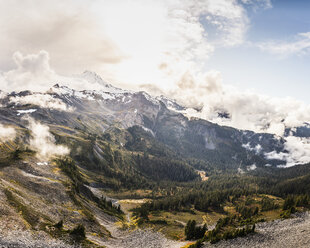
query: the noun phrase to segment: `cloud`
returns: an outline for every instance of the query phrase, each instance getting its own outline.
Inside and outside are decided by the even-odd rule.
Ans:
[[[60,145],[56,145],[55,139],[53,135],[50,133],[49,128],[48,126],[43,124],[36,121],[32,118],[28,117],[24,118],[28,121],[28,129],[31,130],[31,137],[29,143],[30,147],[37,152],[36,156],[40,159],[45,161],[55,156],[59,156],[66,155],[71,151],[66,146]]]
[[[14,128],[5,126],[0,123],[0,140],[1,142],[5,142],[11,140],[13,140],[15,138],[16,134],[16,132]]]
[[[53,59],[52,64],[62,73],[83,71],[86,66],[92,67],[98,64],[108,64],[120,62],[123,58],[121,50],[105,35],[99,22],[91,11],[91,7],[95,1],[78,1],[70,0],[66,1],[54,0],[48,0],[43,2],[39,0],[28,0],[22,1],[14,0],[10,1],[0,0],[0,15],[1,23],[5,23],[5,28],[1,29],[0,36],[0,43],[3,44],[0,61],[0,68],[10,69],[13,65],[9,60],[12,54],[16,51],[20,51],[24,53],[36,53],[40,50],[47,50],[52,55]]]
[[[50,68],[49,63],[49,54],[45,51],[41,51],[37,54],[31,54],[24,56],[19,52],[15,52],[13,55],[13,61],[15,62],[16,68],[8,71],[2,74],[2,82],[1,89],[8,91],[33,90],[40,91],[46,89],[46,84],[50,83],[57,78],[56,73]]]
[[[222,78],[221,73],[215,71],[211,71],[204,74],[186,76],[191,79],[182,84],[177,85],[174,89],[166,91],[166,96],[173,96],[176,100],[189,108],[183,112],[186,116],[198,117],[204,119],[223,125],[230,126],[241,129],[251,130],[257,132],[264,132],[271,133],[283,136],[286,127],[294,127],[302,125],[306,122],[310,122],[310,106],[295,99],[291,98],[276,98],[264,95],[258,94],[254,92],[246,90],[239,90],[230,86],[222,84]],[[226,112],[230,118],[223,118],[219,116],[219,112],[221,113]]]
[[[256,164],[252,164],[252,165],[246,167],[247,169],[247,171],[252,171],[256,169],[257,168]]]
[[[258,8],[268,9],[273,7],[272,2],[271,4],[271,0],[240,0],[245,4],[254,6],[253,7],[255,11]]]
[[[0,90],[0,99],[2,99],[6,97],[8,95],[6,93]]]
[[[139,85],[139,88],[148,92],[151,92],[152,94],[157,96],[164,95],[165,93],[161,88],[156,86],[157,85],[151,84],[141,84],[143,85]]]
[[[35,92],[47,92],[56,82],[60,82],[71,88],[79,90],[92,90],[96,89],[99,90],[103,88],[106,83],[104,81],[96,80],[87,77],[87,72],[80,75],[64,76],[57,74],[51,67],[49,63],[50,59],[49,52],[42,50],[37,53],[24,55],[19,52],[15,52],[12,58],[15,63],[15,67],[8,71],[0,73],[0,79],[1,89],[7,92],[29,90]],[[65,104],[61,103],[60,100],[54,99],[49,96],[41,94],[36,94],[36,95],[17,98],[11,98],[11,101],[17,102],[18,101],[24,104],[30,103],[40,105],[43,107],[48,107],[65,110]],[[1,92],[0,97],[5,96],[5,92]]]
[[[31,104],[39,106],[43,108],[53,109],[61,111],[73,111],[72,107],[67,106],[64,102],[57,98],[54,98],[52,95],[37,93],[33,94],[24,96],[18,96],[10,97],[10,102],[18,105],[22,105]]]
[[[2,49],[0,60],[0,71],[11,71],[15,65],[11,60],[11,56],[18,50],[23,54],[36,54],[40,51],[46,51],[50,54],[52,67],[59,73],[63,75],[68,75],[89,69],[100,73],[107,80],[115,84],[130,84],[132,88],[142,84],[159,84],[163,87],[169,87],[177,83],[185,72],[189,71],[194,74],[200,71],[215,49],[225,46],[230,47],[242,44],[245,40],[245,35],[249,25],[249,20],[246,5],[258,8],[264,8],[269,5],[268,1],[204,0],[142,0],[124,1],[120,0],[96,1],[85,0],[73,1],[47,0],[43,2],[39,0],[10,1],[0,0],[0,21],[5,24],[5,28],[0,30],[0,42]],[[16,70],[9,80],[12,90],[14,78],[21,82],[29,82],[32,77],[23,72],[23,80],[15,76]],[[47,67],[43,67],[45,78],[54,78],[54,73]],[[16,62],[24,68],[19,59],[21,53],[16,53],[14,57]],[[47,54],[40,52],[40,56],[43,60],[47,60]],[[42,77],[37,80],[43,83],[48,81]],[[20,59],[25,61],[25,56]],[[17,86],[22,83],[15,83]]]
[[[277,55],[282,58],[284,58],[293,55],[301,55],[308,54],[310,51],[310,32],[305,32],[307,33],[299,33],[299,34],[295,36],[293,41],[272,41],[264,42],[256,45],[262,50],[263,51],[264,51]]]
[[[278,153],[275,151],[269,153],[265,153],[265,157],[268,159],[275,160],[281,160],[285,163],[284,164],[279,166],[280,167],[290,167],[298,164],[302,164],[309,163],[310,161],[310,139],[308,138],[303,138],[290,136],[286,138],[286,143],[285,141],[284,147],[287,152],[287,153],[282,152]]]
[[[217,27],[219,35],[216,42],[221,45],[228,46],[232,46],[239,45],[243,43],[245,38],[244,37],[249,25],[249,20],[246,11],[243,6],[236,1],[231,0],[227,1],[207,1],[207,4],[200,6],[206,13],[206,20],[211,24]]]

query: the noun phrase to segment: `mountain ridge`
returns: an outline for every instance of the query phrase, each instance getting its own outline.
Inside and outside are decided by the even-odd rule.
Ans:
[[[225,159],[228,161],[230,156],[231,163],[241,164],[244,168],[258,162],[258,166],[269,165],[278,165],[284,162],[274,159],[266,159],[265,154],[275,151],[277,153],[282,152],[286,153],[284,146],[285,141],[285,137],[279,137],[275,135],[264,133],[255,134],[254,132],[245,130],[240,130],[229,127],[222,126],[197,118],[189,118],[183,115],[182,111],[186,109],[175,101],[164,96],[154,97],[143,91],[134,92],[117,88],[103,81],[97,74],[86,71],[81,76],[92,82],[98,82],[105,87],[100,90],[74,90],[58,83],[44,93],[39,92],[35,93],[28,91],[24,91],[17,93],[13,92],[0,99],[2,106],[1,111],[6,110],[7,117],[10,109],[17,115],[21,116],[28,113],[43,120],[47,118],[46,113],[50,111],[57,117],[50,121],[59,124],[64,124],[83,128],[83,125],[88,125],[89,130],[103,131],[114,125],[118,125],[123,128],[128,128],[136,125],[140,126],[154,134],[162,142],[169,146],[177,145],[186,153],[191,147],[186,144],[193,142],[195,147],[201,150],[201,156],[204,151],[211,156],[218,156],[214,151],[220,150],[221,156],[225,157],[226,152],[221,152],[225,147],[229,149],[229,153]],[[71,118],[78,118],[77,115],[86,116],[92,125],[78,123]],[[94,123],[97,117],[99,123]],[[253,149],[259,146],[260,150]],[[239,154],[239,153],[247,154],[245,156]],[[3,122],[8,119],[2,118]],[[18,122],[15,116],[13,119]],[[62,121],[59,119],[62,115]],[[239,147],[236,151],[235,147]],[[237,158],[241,156],[244,158]]]

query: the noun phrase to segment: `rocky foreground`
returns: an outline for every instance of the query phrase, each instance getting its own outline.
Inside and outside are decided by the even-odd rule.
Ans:
[[[92,212],[95,219],[91,222],[82,214],[81,209],[72,202],[66,193],[66,189],[63,182],[66,180],[66,176],[60,173],[55,166],[30,160],[27,162],[18,162],[10,166],[1,169],[0,188],[0,248],[35,248],[66,248],[79,247],[79,245],[70,245],[66,242],[53,238],[48,234],[35,228],[31,228],[30,224],[36,227],[36,222],[45,216],[55,222],[65,217],[67,229],[72,229],[77,223],[81,223],[87,227],[87,238],[97,244],[109,248],[179,248],[184,246],[186,242],[173,241],[164,237],[164,234],[155,232],[151,230],[144,230],[124,231],[119,229],[115,218],[106,214],[100,209],[93,205],[87,202],[83,202]],[[262,223],[257,224],[256,233],[243,238],[239,238],[232,240],[222,241],[214,245],[209,244],[205,244],[204,248],[239,247],[257,247],[261,248],[268,247],[280,247],[289,248],[310,247],[310,216],[308,212],[297,214],[291,219]],[[23,206],[28,206],[29,211],[25,212],[31,215],[32,219],[27,218],[29,223],[25,221],[22,214],[11,205],[7,195],[5,193],[8,188],[14,197],[15,201]],[[101,231],[104,235],[92,235]],[[39,217],[37,221],[36,214]],[[111,237],[107,234],[110,233]]]
[[[279,220],[258,224],[256,233],[243,238],[239,238],[226,241],[222,241],[214,245],[206,244],[203,248],[228,248],[240,247],[279,248],[277,247],[286,248],[294,247],[295,248],[310,247],[310,216],[308,212],[297,214],[293,218],[285,220]],[[179,248],[185,245],[185,243],[172,241],[165,238],[162,234],[146,230],[138,230],[126,233],[120,231],[121,237],[115,237],[102,243],[107,247],[116,248],[143,248]],[[78,245],[74,246],[65,244],[58,240],[51,239],[44,233],[34,235],[26,231],[22,232],[16,232],[8,233],[4,236],[0,235],[0,247],[25,247],[29,248],[36,247],[36,248],[43,247],[54,248],[58,247],[67,248],[79,247]]]
[[[126,234],[122,237],[113,238],[107,241],[103,242],[98,240],[98,244],[108,248],[177,248],[181,247],[186,244],[184,243],[169,240],[162,235],[162,234],[151,231],[137,230]],[[0,247],[3,248],[77,248],[82,247],[79,245],[70,245],[58,240],[52,238],[43,232],[38,233],[34,234],[28,231],[22,231],[18,232],[11,232],[4,236],[0,234]]]
[[[256,233],[243,238],[239,238],[227,241],[222,241],[214,245],[208,244],[203,247],[206,248],[225,248],[229,247],[232,248],[239,248],[243,247],[260,248],[290,248],[292,247],[297,248],[310,247],[310,216],[308,212],[304,213],[299,213],[293,218],[285,220],[277,220],[270,222],[262,223],[258,224],[256,229]]]
[[[178,248],[182,247],[187,244],[184,242],[179,242],[166,239],[163,234],[149,230],[136,230],[126,234],[122,237],[110,240],[104,244],[106,247],[113,248],[168,248]]]

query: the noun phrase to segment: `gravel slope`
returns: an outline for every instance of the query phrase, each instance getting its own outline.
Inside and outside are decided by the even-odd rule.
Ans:
[[[50,237],[50,236],[43,232],[40,232],[32,233],[29,231],[18,230],[7,232],[6,230],[4,235],[3,231],[0,227],[1,234],[0,232],[0,247],[3,248],[80,248],[80,246],[78,245],[70,245],[65,243],[60,240],[54,239]]]
[[[163,234],[149,230],[138,230],[140,229],[133,231],[128,233],[121,237],[117,237],[116,239],[110,240],[106,243],[104,244],[109,248],[179,248],[185,245],[187,243],[183,242],[179,242],[166,239]]]
[[[214,245],[208,244],[203,247],[206,248],[228,248],[226,247],[235,248],[240,248],[244,247],[259,248],[306,248],[310,247],[310,217],[308,212],[304,213],[300,213],[295,216],[295,218],[284,220],[278,220],[271,222],[262,223],[258,224],[256,229],[257,233],[243,238],[239,238],[232,240],[226,241],[222,241]]]
[[[271,222],[261,223],[257,225],[256,234],[247,236],[248,237],[233,239],[235,240],[222,241],[214,245],[206,244],[203,248],[240,248],[244,247],[259,248],[306,248],[310,247],[310,217],[309,213],[301,213],[291,219],[283,220],[278,220]],[[99,242],[109,248],[179,248],[186,244],[185,243],[172,241],[165,238],[162,234],[154,232],[150,230],[138,230],[130,232],[119,232],[122,236]],[[4,235],[0,235],[0,247],[29,247],[44,248],[42,247],[54,248],[58,247],[65,248],[78,247],[65,244],[61,241],[52,239],[42,232],[35,235],[27,231],[12,231]]]

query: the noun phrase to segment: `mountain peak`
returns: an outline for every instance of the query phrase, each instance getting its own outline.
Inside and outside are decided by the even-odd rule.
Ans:
[[[87,70],[86,70],[81,74],[85,76],[90,76],[94,77],[99,78],[102,80],[102,78],[95,72]]]
[[[72,89],[71,89],[68,87],[64,85],[62,85],[58,83],[57,83],[51,87],[46,93],[51,93],[62,94],[66,94],[73,95],[71,94],[75,91]]]
[[[110,87],[114,87],[110,84],[109,84],[102,79],[98,74],[92,71],[85,70],[80,76],[83,80],[84,79],[90,83],[98,83],[104,86],[109,88]]]

